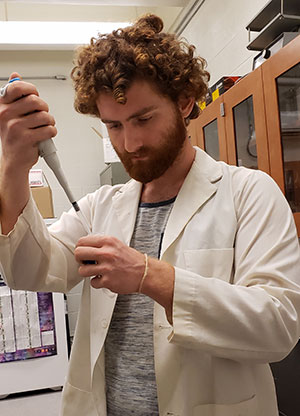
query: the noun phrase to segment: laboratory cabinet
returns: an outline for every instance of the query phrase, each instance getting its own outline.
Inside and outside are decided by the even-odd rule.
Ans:
[[[197,145],[217,160],[222,160],[230,164],[263,170],[272,176],[286,196],[293,212],[299,236],[300,236],[300,35],[295,38],[256,69],[242,78],[231,88],[207,106],[196,120],[191,121],[188,130],[193,144]]]

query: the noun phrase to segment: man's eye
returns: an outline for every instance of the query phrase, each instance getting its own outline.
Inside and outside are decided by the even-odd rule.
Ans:
[[[147,116],[149,117],[143,117],[138,119],[138,122],[142,123],[146,123],[148,121],[152,119],[152,116]]]
[[[109,130],[114,129],[116,129],[120,127],[120,124],[118,123],[113,124],[107,125],[107,127]]]

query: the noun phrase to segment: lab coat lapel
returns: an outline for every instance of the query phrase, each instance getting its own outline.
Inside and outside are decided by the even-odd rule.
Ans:
[[[163,254],[171,245],[175,241],[191,218],[195,213],[217,190],[216,182],[222,177],[222,169],[219,163],[218,163],[203,151],[197,148],[195,160],[178,194],[173,208],[170,215],[165,231],[164,238],[162,243],[161,258]]]
[[[113,200],[113,205],[122,234],[123,238],[122,240],[129,246],[135,224],[138,207],[142,188],[142,184],[134,180],[131,180],[114,195]]]
[[[113,235],[129,245],[135,224],[136,215],[138,207],[142,185],[132,179],[126,184],[114,195],[112,203],[117,217],[112,219],[113,223],[109,231]],[[117,295],[106,289],[96,289],[90,288],[91,304],[91,334],[90,341],[91,363],[91,368],[93,369],[100,353],[103,344],[100,343],[100,339],[104,340],[110,322],[117,296]],[[107,312],[103,317],[103,310]]]

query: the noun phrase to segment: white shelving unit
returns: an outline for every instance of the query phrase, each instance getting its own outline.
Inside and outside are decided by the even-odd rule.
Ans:
[[[65,317],[65,307],[63,294],[57,293],[53,293],[53,301],[55,321],[57,351],[57,355],[42,357],[10,362],[0,363],[0,398],[2,399],[11,394],[16,393],[45,389],[46,388],[57,389],[63,386],[67,372],[68,361],[67,340]]]
[[[61,293],[52,293],[55,329],[57,354],[53,355],[0,363],[0,400],[11,394],[45,389],[48,388],[55,390],[60,389],[64,384],[67,373],[68,363],[68,344],[67,337],[66,314],[64,295]],[[55,222],[56,218],[44,219],[47,226]]]

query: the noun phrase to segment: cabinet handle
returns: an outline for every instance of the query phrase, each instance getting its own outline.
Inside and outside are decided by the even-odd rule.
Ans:
[[[220,106],[220,113],[221,117],[225,117],[225,107],[224,103],[221,103]]]

